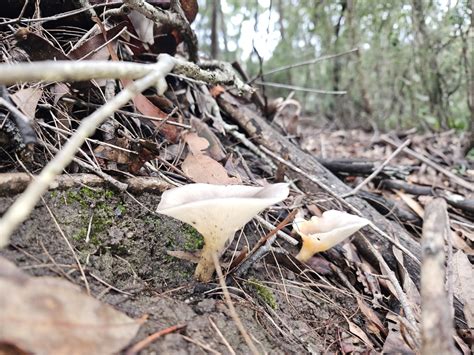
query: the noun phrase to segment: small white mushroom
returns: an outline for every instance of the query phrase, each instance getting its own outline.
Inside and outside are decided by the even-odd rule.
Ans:
[[[303,244],[299,254],[295,257],[302,261],[307,261],[315,254],[319,252],[325,251],[344,240],[371,222],[364,218],[344,212],[335,210],[324,211],[321,217],[313,216],[309,221],[302,218],[296,218],[293,223],[294,230],[301,236]]]
[[[212,256],[214,252],[219,258],[232,240],[236,231],[240,229],[256,215],[269,206],[286,199],[289,193],[288,184],[282,183],[258,187],[235,185],[215,185],[199,183],[190,184],[169,190],[163,193],[161,201],[156,212],[178,219],[192,226],[204,236],[204,244],[198,264],[195,271],[195,277],[202,282],[210,281],[215,270]]]

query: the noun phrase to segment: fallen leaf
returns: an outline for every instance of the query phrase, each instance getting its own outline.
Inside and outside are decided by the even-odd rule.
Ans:
[[[393,353],[400,354],[416,354],[407,344],[400,329],[400,325],[397,316],[393,315],[387,315],[388,332],[389,330],[388,335],[385,341],[382,352],[384,354],[389,354]]]
[[[208,125],[204,123],[200,120],[194,117],[192,117],[190,121],[191,125],[196,131],[199,136],[206,139],[208,142],[209,146],[207,150],[210,156],[217,161],[223,160],[226,156],[223,146],[219,139],[217,137],[211,130]]]
[[[412,197],[405,193],[401,191],[396,190],[394,191],[400,199],[404,202],[421,218],[423,218],[424,214],[424,210],[422,206]]]
[[[194,155],[190,153],[183,162],[181,167],[185,174],[195,182],[199,183],[218,184],[224,185],[233,184],[239,184],[241,183],[240,179],[233,177],[229,177],[224,167],[212,158],[202,154]]]
[[[3,260],[2,265],[9,264],[9,272],[0,274],[0,328],[0,344],[8,344],[30,353],[41,354],[109,354],[116,353],[129,344],[136,334],[140,326],[139,322],[132,319],[82,292],[79,287],[61,279],[50,277],[36,277],[18,278],[18,273],[12,276],[12,272],[15,268],[13,264]]]
[[[32,119],[35,118],[36,109],[39,101],[43,94],[43,90],[38,88],[28,87],[30,88],[22,89],[18,90],[15,94],[11,95],[11,98],[18,108],[28,117]]]
[[[133,25],[134,29],[138,36],[141,41],[148,44],[154,44],[154,21],[150,20],[140,13],[134,10],[133,9],[128,16]]]
[[[144,115],[150,116],[164,119],[169,117],[166,113],[156,106],[142,94],[139,94],[134,97],[133,102],[137,110]],[[158,131],[164,135],[166,139],[173,143],[176,143],[178,139],[180,131],[177,126],[170,125],[165,122],[156,121],[143,118],[144,121],[149,121],[156,127]],[[126,85],[132,81],[126,80],[122,80],[123,84]],[[169,120],[173,120],[170,117]]]
[[[213,86],[210,90],[210,94],[211,92],[212,97],[216,98],[220,96],[221,94],[225,92],[225,88],[219,85],[215,85],[217,86]]]
[[[207,139],[200,137],[195,133],[188,133],[184,135],[183,140],[187,143],[190,150],[193,155],[196,155],[203,154],[203,151],[207,149],[209,147],[209,143]]]

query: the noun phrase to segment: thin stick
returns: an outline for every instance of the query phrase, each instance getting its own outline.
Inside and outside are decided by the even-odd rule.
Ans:
[[[381,172],[386,165],[395,157],[410,143],[410,139],[407,139],[403,144],[398,147],[386,160],[357,186],[349,192],[341,196],[344,198],[355,195],[360,189],[366,185]]]
[[[423,155],[412,150],[412,149],[405,147],[404,152],[417,159],[428,165],[451,179],[457,184],[471,191],[474,191],[474,184],[471,183],[461,178]],[[397,146],[397,143],[387,137],[383,137],[384,141],[394,146]]]
[[[260,259],[270,251],[274,242],[275,242],[277,236],[277,232],[287,225],[294,218],[298,211],[299,210],[295,209],[281,222],[267,234],[267,235],[260,239],[250,253],[248,258],[242,263],[236,272],[237,277],[242,277],[255,262]]]
[[[218,277],[219,283],[222,289],[226,303],[229,309],[230,314],[242,336],[253,354],[256,355],[260,354],[260,353],[253,343],[249,335],[243,325],[237,313],[233,304],[229,293],[225,281],[218,259],[215,253],[212,254],[215,267]]]
[[[217,333],[221,339],[222,341],[229,351],[230,354],[232,355],[236,355],[235,351],[233,349],[230,344],[227,340],[223,335],[219,328],[217,326],[213,321],[211,317],[208,317],[209,321],[211,325]]]
[[[304,66],[315,64],[321,61],[335,58],[353,53],[358,51],[360,49],[356,48],[354,48],[348,51],[330,55],[321,56],[321,57],[293,64],[276,68],[262,74],[261,76],[265,76],[279,72],[288,70],[299,67]],[[251,81],[253,82],[255,79]]]
[[[26,219],[42,195],[47,189],[56,176],[60,174],[66,166],[70,163],[74,156],[85,140],[95,132],[96,128],[118,109],[128,103],[134,96],[152,86],[160,83],[161,95],[166,89],[166,83],[164,77],[173,69],[174,61],[171,56],[160,56],[155,66],[154,64],[155,71],[128,86],[123,90],[113,99],[99,109],[83,120],[73,136],[72,135],[60,152],[49,162],[38,177],[31,183],[23,194],[13,203],[0,220],[0,249],[8,244],[10,236],[20,223]]]
[[[223,354],[213,349],[209,346],[195,339],[193,339],[184,335],[181,335],[182,338],[191,343],[196,345],[209,352],[216,355],[221,355]]]
[[[183,325],[176,325],[162,330],[154,333],[140,341],[127,350],[125,354],[128,355],[135,355],[153,342],[162,336],[184,329],[187,326],[182,324]]]
[[[57,228],[72,254],[75,261],[77,265],[83,279],[86,290],[88,295],[90,295],[90,288],[84,270],[74,249],[67,238],[60,226],[56,218],[52,212],[48,205],[45,201],[43,201],[45,206],[53,221],[56,227]]]
[[[278,229],[276,229],[276,230],[277,235],[290,244],[295,246],[298,245],[298,241],[286,233]],[[266,228],[271,231],[275,229],[276,227],[271,223],[266,220],[262,217],[260,216],[253,217]]]
[[[343,95],[347,94],[347,91],[340,91],[322,90],[316,89],[297,86],[291,85],[272,82],[255,82],[256,85],[267,86],[281,88],[298,91],[315,93],[318,94],[339,95]]]

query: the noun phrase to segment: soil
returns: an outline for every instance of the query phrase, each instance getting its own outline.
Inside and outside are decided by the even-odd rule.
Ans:
[[[9,247],[0,251],[0,256],[6,257],[31,275],[50,275],[66,278],[84,288],[84,283],[72,253],[64,238],[69,241],[86,272],[87,280],[93,296],[134,318],[148,316],[132,344],[159,330],[176,325],[186,325],[184,330],[163,336],[142,350],[141,354],[195,354],[208,353],[209,349],[223,353],[231,352],[221,337],[224,337],[235,352],[241,354],[250,352],[231,317],[217,284],[199,284],[193,280],[194,264],[169,256],[167,250],[195,251],[202,246],[202,239],[195,230],[174,220],[156,215],[152,211],[159,202],[159,196],[148,194],[133,196],[100,189],[81,188],[65,191],[52,191],[47,194],[28,219],[15,234]],[[231,290],[234,304],[243,324],[261,353],[316,353],[341,349],[340,340],[348,337],[346,316],[363,328],[363,321],[358,318],[355,300],[335,288],[325,287],[320,289],[303,287],[298,275],[273,264],[271,256],[256,264],[244,280],[238,280]],[[252,246],[260,235],[250,222],[237,248],[247,244]],[[15,197],[1,197],[0,202],[0,216],[13,201]],[[236,249],[235,244],[229,250]]]

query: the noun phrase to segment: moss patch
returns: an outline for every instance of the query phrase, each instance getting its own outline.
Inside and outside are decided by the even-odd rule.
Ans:
[[[247,281],[247,283],[257,294],[260,300],[262,301],[273,309],[277,309],[277,303],[275,297],[270,289],[254,278],[252,278]]]
[[[80,243],[84,242],[89,232],[89,239],[91,244],[96,247],[102,245],[103,239],[100,237],[107,232],[112,225],[116,224],[119,218],[126,214],[126,209],[122,201],[117,198],[112,190],[108,190],[98,189],[94,190],[84,187],[77,190],[69,190],[66,194],[65,202],[71,205],[78,204],[80,208],[78,212],[81,227],[73,234],[73,238]]]

